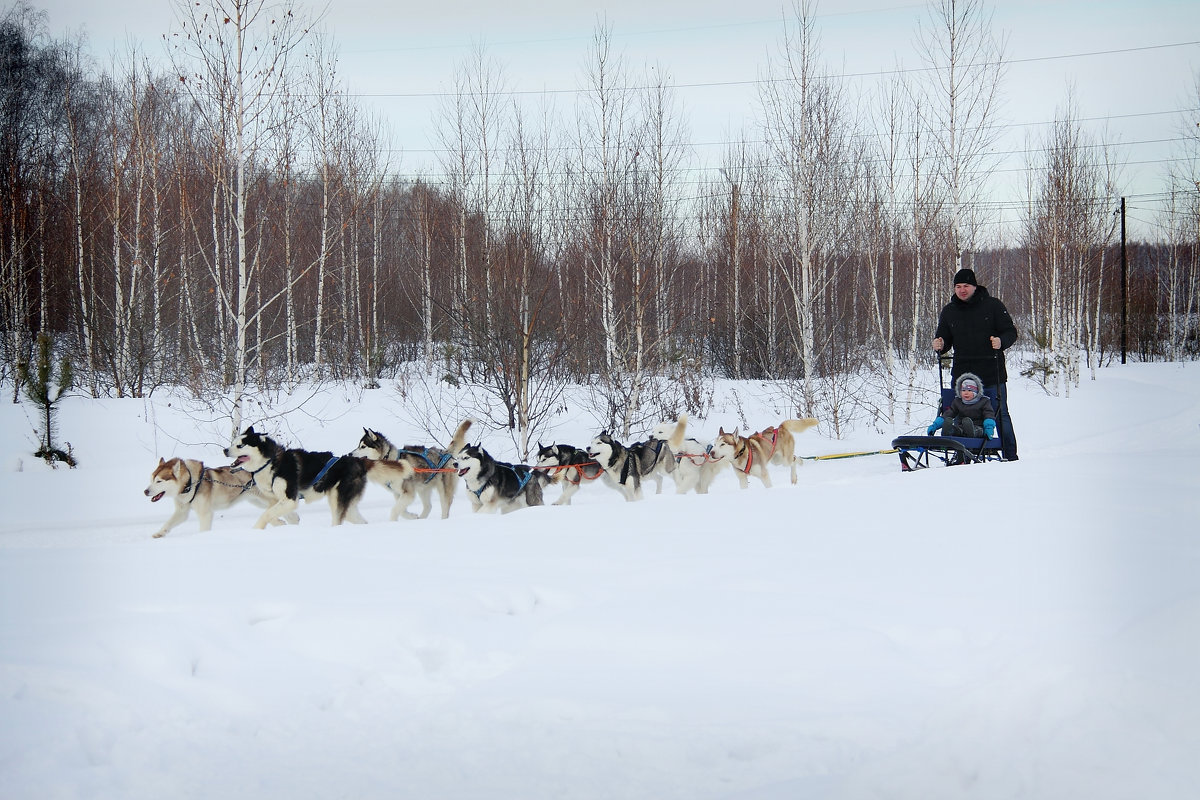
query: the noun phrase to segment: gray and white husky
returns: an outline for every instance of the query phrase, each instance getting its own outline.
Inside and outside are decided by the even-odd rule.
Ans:
[[[395,498],[391,519],[396,520],[400,516],[410,519],[424,519],[430,515],[432,494],[435,489],[440,497],[442,519],[447,519],[459,481],[456,472],[450,463],[454,454],[463,447],[467,430],[471,427],[472,421],[468,419],[459,424],[448,447],[410,445],[400,448],[393,444],[381,433],[365,428],[357,448],[350,455],[371,459],[405,463],[413,470],[413,475],[388,487]],[[423,501],[420,515],[409,512],[407,508],[417,496]]]
[[[479,445],[466,445],[456,454],[453,463],[468,491],[474,511],[507,513],[523,507],[543,505],[543,486],[548,480],[545,472],[528,465],[507,463],[496,460]]]
[[[589,455],[596,460],[604,471],[604,483],[621,492],[627,501],[642,500],[642,481],[648,479],[656,482],[656,495],[662,491],[662,474],[675,471],[675,459],[667,440],[652,437],[646,441],[625,446],[611,436],[607,430],[594,438],[588,449]]]

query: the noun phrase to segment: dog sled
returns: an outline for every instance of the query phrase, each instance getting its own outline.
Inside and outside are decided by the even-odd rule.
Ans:
[[[898,437],[892,441],[892,448],[897,451],[902,471],[912,471],[936,465],[952,466],[1003,460],[1000,440],[1002,420],[998,412],[996,437],[988,438],[973,438],[943,435],[909,435]],[[941,390],[941,403],[939,407],[939,415],[946,412],[954,398],[954,389],[943,386]],[[1000,408],[996,387],[983,389],[984,395],[990,400],[994,408]]]

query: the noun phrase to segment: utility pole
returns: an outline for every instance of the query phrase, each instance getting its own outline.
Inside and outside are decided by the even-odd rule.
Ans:
[[[1120,206],[1121,228],[1121,332],[1120,336],[1121,352],[1121,363],[1126,365],[1127,341],[1127,258],[1126,235],[1126,200],[1122,196]]]
[[[735,378],[742,378],[741,360],[740,301],[740,274],[741,270],[740,257],[739,225],[740,207],[739,187],[737,183],[732,183],[731,210],[731,265],[734,293],[731,319],[733,327],[733,373]]]

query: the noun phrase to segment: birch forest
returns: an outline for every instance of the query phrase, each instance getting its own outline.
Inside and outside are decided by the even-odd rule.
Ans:
[[[0,122],[0,382],[17,402],[22,371],[45,333],[73,367],[76,391],[97,397],[144,397],[167,385],[225,398],[236,430],[248,395],[330,380],[373,388],[408,371],[487,393],[492,421],[516,433],[525,449],[567,384],[586,384],[614,429],[625,432],[665,413],[703,412],[707,384],[726,378],[784,385],[796,414],[817,416],[833,431],[869,396],[872,414],[892,422],[909,413],[916,373],[933,364],[928,342],[957,267],[971,267],[1017,319],[1026,374],[1062,394],[1114,358],[1196,360],[1200,295],[1200,119],[1182,120],[1190,157],[1163,180],[1171,201],[1159,214],[1160,239],[1122,243],[1119,162],[1087,129],[1072,101],[1030,145],[1022,224],[999,231],[989,216],[990,153],[1007,53],[982,0],[931,0],[920,36],[923,69],[881,76],[871,93],[852,92],[824,57],[812,6],[797,2],[763,69],[758,119],[728,146],[718,169],[700,168],[688,142],[687,111],[664,70],[625,63],[605,26],[596,26],[576,93],[556,104],[511,90],[502,65],[480,46],[458,66],[435,120],[439,163],[421,178],[401,177],[385,123],[362,110],[336,73],[335,45],[299,3],[258,0],[179,0],[179,28],[164,33],[164,56],[135,49],[100,70],[80,41],[53,39],[35,5],[19,0],[0,16],[3,107]]]

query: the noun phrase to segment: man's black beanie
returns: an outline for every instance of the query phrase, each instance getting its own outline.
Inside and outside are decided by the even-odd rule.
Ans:
[[[963,284],[969,284],[974,286],[978,286],[975,274],[973,270],[964,268],[959,270],[955,275],[953,281],[954,285]]]

